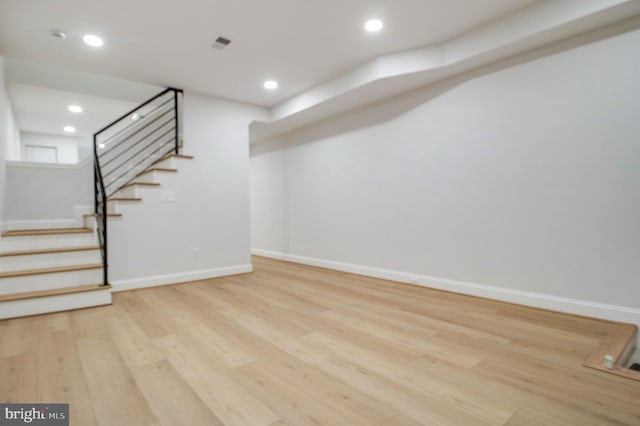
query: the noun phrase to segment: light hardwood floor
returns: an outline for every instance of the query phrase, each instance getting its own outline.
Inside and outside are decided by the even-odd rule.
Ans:
[[[0,322],[0,401],[5,402],[70,402],[71,425],[383,425],[640,425],[640,383],[581,366],[583,361],[595,351],[615,324],[571,316],[254,257],[254,274],[115,294],[112,306]]]

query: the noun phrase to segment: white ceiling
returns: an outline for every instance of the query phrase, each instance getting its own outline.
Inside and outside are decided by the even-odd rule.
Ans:
[[[8,83],[7,88],[11,101],[12,108],[19,128],[22,131],[71,136],[63,131],[63,127],[67,125],[74,126],[78,130],[74,135],[86,139],[99,129],[137,106],[136,102],[126,101],[77,93],[15,83]],[[68,111],[68,105],[80,105],[84,111],[78,114]]]
[[[264,106],[273,106],[381,55],[443,42],[532,4],[535,0],[199,0],[164,1],[152,0],[48,0],[44,1],[2,0],[0,4],[0,54],[7,56],[161,86],[171,86]],[[363,32],[363,22],[372,17],[383,19],[385,26],[381,33],[371,34]],[[93,50],[82,43],[81,37],[88,32],[104,37],[105,47]],[[215,50],[209,46],[220,35],[230,38],[233,43],[225,50]],[[279,80],[280,88],[274,92],[266,92],[261,85],[268,78]],[[64,30],[69,36],[64,41],[48,35],[51,29]]]
[[[259,142],[304,126],[392,96],[490,64],[521,54],[520,58],[534,56],[543,51],[546,55],[617,34],[640,29],[640,0],[551,0],[538,2],[490,23],[444,41],[413,49],[381,55],[282,102],[270,108],[270,120],[252,122],[250,135],[251,143]]]
[[[139,0],[135,2],[120,0],[0,0],[0,55],[7,56],[9,82],[53,88],[57,90],[138,102],[163,87],[169,86],[268,107],[269,119],[251,125],[251,143],[258,142],[369,103],[552,43],[571,38],[615,23],[626,31],[640,28],[640,0],[181,0]],[[374,17],[384,20],[385,26],[381,33],[370,34],[363,30],[364,21]],[[80,39],[89,32],[104,37],[105,47],[97,49],[84,45]],[[220,35],[232,39],[231,45],[224,50],[213,49],[210,44]],[[262,88],[265,79],[277,79],[281,87],[272,93]],[[20,111],[29,111],[46,119],[45,113],[22,105],[17,112],[18,120],[24,123],[31,120],[20,118]],[[51,29],[64,30],[68,36],[65,41],[50,36]]]

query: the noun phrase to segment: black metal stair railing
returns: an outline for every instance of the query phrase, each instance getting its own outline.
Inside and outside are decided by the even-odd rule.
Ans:
[[[103,286],[108,284],[108,265],[107,236],[108,200],[119,190],[131,182],[154,163],[171,153],[179,154],[180,144],[180,114],[182,89],[168,88],[112,122],[93,135],[94,155],[94,201],[96,225],[103,263]]]

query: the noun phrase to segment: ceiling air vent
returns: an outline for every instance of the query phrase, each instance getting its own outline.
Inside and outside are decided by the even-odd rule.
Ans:
[[[221,50],[227,47],[231,42],[232,41],[224,37],[218,37],[212,45],[212,47]]]

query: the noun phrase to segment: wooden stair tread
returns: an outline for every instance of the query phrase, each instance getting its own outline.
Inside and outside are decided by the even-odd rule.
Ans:
[[[109,284],[105,285],[95,284],[88,284],[90,285],[85,285],[62,288],[57,289],[33,291],[33,292],[16,293],[8,295],[4,295],[0,296],[0,302],[6,302],[30,299],[53,296],[63,295],[94,291],[107,290],[113,287]]]
[[[172,150],[168,152],[164,155],[158,160],[154,163],[152,164],[155,164],[165,160],[168,158],[174,157],[179,158],[183,158],[187,160],[193,160],[193,155],[177,154],[175,153],[173,149]],[[179,148],[183,148],[185,147],[181,144],[177,147]]]
[[[142,201],[142,198],[134,197],[113,197],[107,199],[108,203],[110,201],[128,201],[137,202]]]
[[[122,213],[109,213],[108,212],[107,217],[122,217]],[[87,217],[98,217],[98,214],[94,213],[88,213],[90,214],[85,214],[82,216]]]
[[[164,168],[152,167],[148,169],[147,169],[139,174],[138,176],[139,176],[153,172],[166,172],[173,173],[178,171],[177,169],[171,168]]]
[[[121,189],[133,186],[152,186],[154,187],[162,185],[160,183],[148,182],[132,182],[122,187]]]
[[[18,251],[12,251],[4,252],[0,253],[0,257],[21,256],[60,253],[87,251],[98,250],[101,248],[98,246],[76,246],[78,247],[73,247],[45,249],[26,250]]]
[[[171,158],[188,159],[194,159],[194,156],[181,154],[177,154],[173,153],[174,154],[169,154],[164,156],[158,160],[154,163],[152,164],[156,164],[158,163],[166,160]]]
[[[101,269],[103,266],[102,262],[98,264],[92,264],[78,265],[59,267],[36,269],[22,270],[14,271],[0,272],[0,279],[5,278],[11,278],[24,276],[39,275],[55,273],[71,272],[78,271],[96,269]]]
[[[24,236],[47,235],[74,234],[93,233],[93,230],[89,228],[49,228],[45,229],[34,229],[12,230],[6,231],[2,233],[2,237]]]

